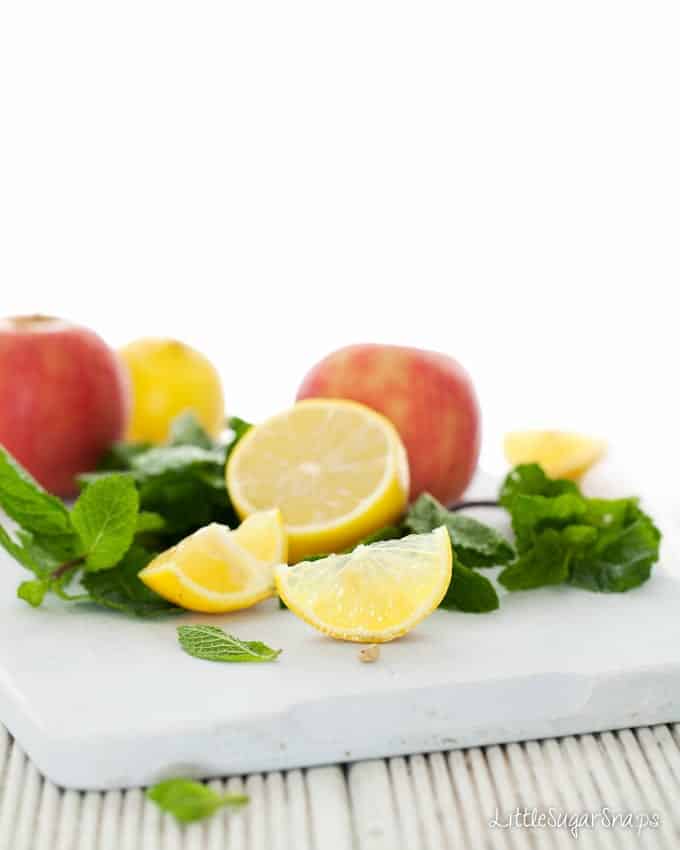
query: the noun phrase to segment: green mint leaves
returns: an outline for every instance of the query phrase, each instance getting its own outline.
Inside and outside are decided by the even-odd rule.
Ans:
[[[501,488],[500,502],[510,513],[519,555],[517,560],[502,571],[498,580],[509,590],[524,590],[552,584],[567,583],[598,592],[622,592],[638,586],[649,578],[652,566],[658,560],[661,535],[649,516],[640,509],[636,499],[603,500],[585,498],[572,481],[548,478],[538,464],[527,464],[512,470]]]
[[[142,616],[170,611],[174,608],[143,585],[136,574],[152,557],[146,552],[143,563],[137,554],[133,572],[130,548],[137,533],[162,527],[162,518],[152,514],[139,514],[139,494],[130,475],[115,474],[94,480],[81,494],[70,512],[61,501],[46,492],[0,446],[0,506],[18,527],[11,533],[0,525],[0,545],[36,577],[21,583],[17,591],[18,597],[33,607],[40,606],[50,591],[66,600],[85,600]],[[84,592],[71,593],[70,587],[78,578]]]
[[[550,479],[539,464],[524,464],[516,467],[509,473],[502,485],[499,496],[499,503],[508,509],[517,495],[538,495],[550,498],[554,498],[567,493],[580,493],[576,483],[566,479]]]
[[[457,610],[467,613],[486,613],[499,608],[499,598],[493,584],[490,580],[473,569],[465,566],[457,559],[454,552],[453,577],[446,594],[439,607],[450,610]]]
[[[427,533],[442,525],[446,526],[459,562],[468,567],[484,567],[501,565],[513,560],[515,556],[514,549],[504,537],[492,528],[472,518],[465,516],[458,512],[448,510],[429,494],[422,494],[411,506],[404,520],[405,526],[413,533]]]
[[[17,589],[17,596],[33,607],[39,607],[43,601],[48,589],[48,584],[42,580],[37,579],[22,582]]]
[[[226,491],[224,469],[228,453],[251,426],[242,419],[231,419],[232,440],[225,444],[212,440],[192,413],[184,413],[174,421],[168,443],[162,446],[120,443],[113,445],[101,462],[99,471],[81,477],[84,489],[70,512],[63,502],[46,491],[0,446],[0,506],[17,527],[10,532],[0,525],[0,546],[35,576],[19,585],[17,596],[37,608],[50,592],[64,599],[83,601],[140,616],[153,616],[178,610],[147,588],[136,575],[154,556],[208,523],[239,524]]]
[[[224,471],[227,457],[238,441],[251,426],[243,420],[234,417],[228,422],[233,438],[226,444],[213,440],[202,427],[193,414],[188,412],[179,416],[173,423],[168,444],[161,446],[151,446],[144,444],[115,444],[101,463],[99,471],[80,477],[83,484],[90,483],[112,474],[125,472],[131,476],[138,490],[141,511],[163,517],[163,526],[146,530],[156,532],[151,544],[157,549],[167,548],[198,529],[213,522],[234,526],[240,522],[232,507],[226,488]]]
[[[189,655],[205,660],[221,662],[263,662],[274,661],[280,654],[281,650],[274,650],[263,643],[258,641],[244,641],[226,633],[218,627],[206,625],[188,625],[177,627],[178,639],[181,646]]]
[[[212,439],[191,411],[188,411],[179,415],[172,423],[168,443],[171,446],[178,446],[187,445],[207,449],[211,449],[214,444]]]
[[[0,506],[17,525],[29,533],[40,538],[43,548],[57,557],[68,557],[74,553],[77,544],[70,521],[69,512],[60,500],[46,492],[14,459],[4,448],[0,445]]]
[[[165,780],[147,789],[146,796],[164,811],[170,813],[180,822],[187,823],[203,819],[210,816],[223,807],[238,809],[249,802],[248,796],[233,794],[221,794],[198,782],[180,778]]]
[[[111,568],[121,559],[130,546],[136,530],[139,507],[139,497],[134,483],[131,478],[120,475],[101,479],[93,483],[82,493],[72,510],[70,517],[72,526],[78,534],[85,553],[85,565],[87,570],[98,570]]]
[[[151,560],[154,555],[137,543],[133,543],[120,562],[112,569],[85,572],[81,578],[81,583],[90,601],[102,607],[140,617],[148,618],[179,613],[183,611],[161,597],[149,588],[138,578],[138,574]]]

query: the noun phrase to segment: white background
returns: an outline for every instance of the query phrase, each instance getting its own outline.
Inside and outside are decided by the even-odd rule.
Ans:
[[[484,463],[500,468],[502,432],[527,425],[577,428],[607,437],[623,448],[637,472],[654,469],[671,479],[680,431],[677,411],[678,319],[675,294],[680,276],[680,9],[676,2],[390,2],[202,2],[45,4],[8,0],[0,5],[0,313],[50,312],[91,325],[114,345],[149,334],[177,336],[207,353],[222,370],[229,412],[256,419],[289,404],[306,369],[330,349],[354,341],[386,341],[440,349],[458,357],[475,379],[484,412]]]

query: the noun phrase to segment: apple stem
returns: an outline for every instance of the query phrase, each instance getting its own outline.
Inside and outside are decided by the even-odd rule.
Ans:
[[[68,560],[62,564],[51,573],[51,578],[56,579],[60,578],[73,568],[79,566],[85,562],[85,556],[84,555]]]
[[[456,502],[448,506],[449,511],[457,511],[472,508],[493,507],[497,508],[501,506],[497,500],[475,500],[471,501]]]

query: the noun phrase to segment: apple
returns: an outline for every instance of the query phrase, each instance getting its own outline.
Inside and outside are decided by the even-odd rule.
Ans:
[[[313,367],[303,380],[297,395],[298,400],[312,397],[345,398],[360,402],[382,413],[394,423],[406,447],[411,475],[410,499],[415,499],[421,492],[428,492],[447,505],[461,496],[475,472],[480,448],[480,410],[471,380],[461,365],[451,357],[440,353],[395,345],[357,344],[340,349],[330,354]]]
[[[0,442],[46,489],[62,497],[74,495],[77,490],[75,476],[93,469],[106,449],[124,434],[129,406],[127,378],[115,353],[92,331],[57,318],[41,316],[21,316],[0,320]]]

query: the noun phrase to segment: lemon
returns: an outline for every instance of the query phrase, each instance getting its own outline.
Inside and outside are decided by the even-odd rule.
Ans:
[[[227,464],[226,479],[231,499],[239,515],[246,517],[257,511],[277,507],[281,510],[286,528],[290,559],[295,561],[312,554],[341,551],[377,529],[396,520],[406,508],[409,485],[406,452],[396,429],[386,418],[363,405],[345,400],[312,399],[300,402],[290,409],[249,430],[236,446]]]
[[[449,536],[445,526],[427,534],[413,535],[400,539],[359,546],[350,554],[332,555],[320,560],[299,563],[292,567],[281,565],[275,569],[276,588],[288,608],[308,623],[333,638],[372,643],[389,641],[406,633],[438,606],[448,589],[452,574],[452,551]]]
[[[131,343],[117,352],[129,371],[132,391],[132,409],[126,436],[127,440],[163,443],[168,437],[172,419],[190,409],[210,435],[217,436],[223,427],[225,412],[221,383],[217,371],[205,356],[182,342],[170,339],[143,338]]]
[[[510,433],[505,436],[504,449],[507,460],[513,465],[528,463],[539,463],[550,477],[561,477],[577,480],[596,462],[603,456],[606,450],[604,441],[577,434],[557,431],[526,431]]]
[[[213,523],[199,530],[156,558],[139,573],[139,578],[149,587],[164,598],[184,608],[195,611],[218,613],[246,608],[270,596],[274,592],[273,566],[286,560],[286,539],[280,512],[273,510],[252,516],[233,532],[226,526]]]

